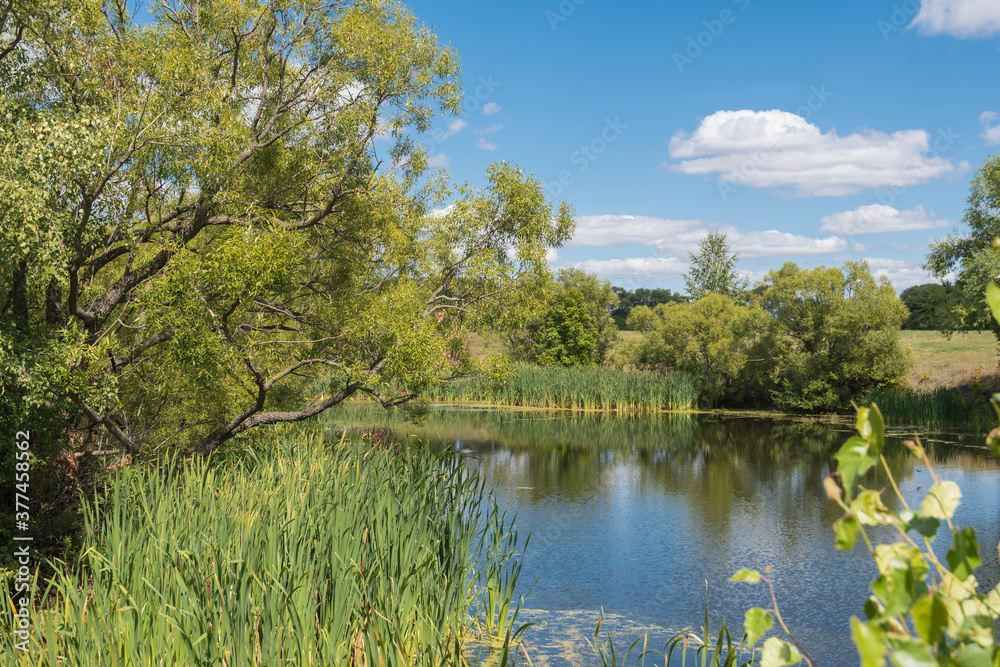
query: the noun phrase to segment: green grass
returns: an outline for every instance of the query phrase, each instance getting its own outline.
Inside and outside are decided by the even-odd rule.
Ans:
[[[673,373],[669,377],[654,373],[641,371],[629,372],[616,371],[595,367],[515,366],[511,375],[504,382],[494,382],[486,377],[442,385],[425,392],[424,398],[433,401],[475,402],[495,406],[569,409],[574,410],[597,410],[631,414],[653,413],[665,410],[676,411],[694,409],[698,402],[698,391],[692,378],[684,373]]]
[[[1000,371],[997,340],[991,332],[978,332],[956,333],[949,338],[936,331],[902,331],[901,344],[912,353],[913,364],[908,383],[911,388],[932,391],[941,387],[966,390],[973,381],[995,377]]]
[[[970,398],[948,388],[940,387],[932,391],[919,391],[904,387],[905,388],[879,389],[873,390],[861,404],[874,403],[878,405],[887,422],[895,425],[940,426],[952,426],[973,428],[982,433],[990,431],[997,424],[997,415],[986,397]]]
[[[120,471],[97,502],[86,505],[86,543],[78,563],[60,566],[50,588],[33,592],[35,631],[22,663],[49,666],[258,665],[465,664],[474,646],[505,659],[518,632],[513,590],[519,572],[517,532],[487,499],[483,483],[455,459],[418,446],[375,451],[370,444],[337,444],[315,433],[289,429],[284,437],[264,439],[261,446],[212,461],[173,462],[159,470],[140,466]],[[4,628],[12,628],[9,581],[1,585]],[[12,632],[2,633],[0,653],[15,656]]]

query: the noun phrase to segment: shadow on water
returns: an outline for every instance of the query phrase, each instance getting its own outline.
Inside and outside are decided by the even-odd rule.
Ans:
[[[650,646],[661,646],[675,630],[703,623],[706,583],[712,625],[722,616],[738,640],[744,611],[751,606],[771,607],[765,587],[726,582],[737,569],[772,566],[781,611],[803,646],[819,664],[852,664],[858,661],[849,636],[849,616],[860,615],[876,568],[867,553],[834,551],[832,525],[841,513],[826,497],[821,482],[835,466],[831,456],[853,432],[850,425],[726,415],[677,415],[646,417],[447,408],[434,410],[422,427],[408,422],[403,414],[356,406],[333,414],[332,423],[341,427],[378,425],[390,428],[400,436],[440,441],[461,451],[494,488],[498,503],[516,513],[518,529],[532,534],[521,578],[530,611],[522,619],[544,621],[526,635],[534,664],[585,664],[597,616],[603,608],[622,640],[650,632]],[[958,482],[965,496],[955,520],[976,527],[985,563],[978,575],[984,587],[999,581],[996,544],[1000,538],[1000,465],[981,448],[979,437],[948,434],[923,435],[939,475]],[[932,483],[927,472],[900,443],[911,434],[898,429],[887,438],[886,457],[907,502],[918,502]],[[886,488],[888,481],[878,468],[862,482],[867,488]],[[947,535],[934,542],[939,555],[947,549]],[[890,533],[875,533],[876,540],[893,540]]]

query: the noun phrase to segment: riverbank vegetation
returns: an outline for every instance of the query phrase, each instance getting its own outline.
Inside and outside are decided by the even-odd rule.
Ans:
[[[243,439],[224,456],[120,469],[85,510],[84,544],[78,560],[60,564],[48,588],[39,581],[32,595],[34,627],[28,653],[14,650],[15,635],[9,630],[0,635],[3,654],[29,656],[33,665],[274,664],[333,665],[350,664],[465,665],[473,654],[499,656],[514,649],[518,602],[513,592],[519,570],[515,554],[525,546],[506,517],[501,517],[478,476],[469,476],[462,460],[424,446],[400,446],[325,438],[320,431],[291,427],[281,432]],[[4,603],[0,618],[5,628],[13,628],[13,606]],[[12,597],[13,579],[3,579],[2,600]]]
[[[541,366],[520,364],[509,369],[509,374],[496,378],[486,378],[439,385],[425,392],[424,397],[431,401],[449,401],[472,402],[495,406],[595,410],[631,414],[641,414],[694,409],[699,401],[699,390],[693,378],[682,370],[668,374],[639,370],[621,371],[593,366]]]

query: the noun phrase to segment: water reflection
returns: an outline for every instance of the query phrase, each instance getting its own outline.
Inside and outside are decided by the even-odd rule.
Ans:
[[[670,631],[702,623],[708,582],[708,605],[738,632],[744,610],[751,606],[771,607],[764,585],[729,584],[726,579],[740,567],[773,568],[782,612],[804,647],[822,665],[858,663],[849,638],[849,617],[861,613],[875,569],[868,554],[835,552],[831,525],[841,514],[826,497],[821,484],[833,466],[832,455],[852,432],[851,425],[710,416],[681,416],[646,418],[439,409],[422,428],[396,418],[357,410],[335,417],[340,424],[384,422],[401,434],[444,441],[480,457],[469,462],[488,478],[501,505],[516,511],[519,529],[533,534],[524,558],[522,584],[532,589],[528,607],[546,610],[548,626],[534,634],[538,646],[559,645],[562,634],[591,637],[594,625],[575,627],[572,619],[592,618],[599,609],[650,630],[661,645]],[[985,563],[978,577],[988,585],[996,584],[1000,475],[996,461],[974,446],[979,438],[939,435],[925,437],[938,473],[959,483],[965,496],[956,523],[976,526]],[[916,503],[932,482],[924,466],[909,456],[898,433],[887,439],[886,458],[907,501]],[[533,655],[534,664],[571,664],[565,655]],[[873,489],[889,486],[884,474],[870,474],[863,484]],[[940,536],[934,547],[943,556],[948,540]],[[884,532],[875,539],[893,539]]]

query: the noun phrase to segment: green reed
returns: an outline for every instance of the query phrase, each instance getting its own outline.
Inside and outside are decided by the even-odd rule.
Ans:
[[[987,432],[995,425],[996,415],[986,398],[975,400],[967,398],[952,389],[940,388],[932,392],[922,392],[907,388],[874,389],[862,403],[868,404],[873,402],[878,404],[887,421],[897,424],[906,424],[924,426],[954,426],[971,427],[983,433]]]
[[[507,656],[520,631],[513,626],[520,604],[512,603],[517,574],[517,537],[508,521],[486,508],[484,483],[456,459],[419,446],[377,452],[367,443],[331,442],[314,432],[286,430],[285,435],[257,448],[212,460],[174,461],[160,469],[136,466],[119,472],[102,495],[85,506],[87,536],[78,563],[57,565],[57,576],[34,596],[34,631],[25,664],[119,666],[188,665],[290,665],[467,664],[473,645],[489,639]],[[489,621],[473,618],[485,599],[474,566],[489,573]],[[4,626],[10,628],[9,586],[2,584]],[[0,643],[5,654],[14,656],[11,633],[5,633]]]
[[[687,410],[697,407],[699,393],[694,379],[685,373],[675,372],[668,376],[644,371],[616,371],[593,366],[560,367],[519,365],[505,381],[498,382],[488,378],[480,378],[437,386],[425,392],[424,397],[432,401],[476,402],[499,406],[507,406],[609,411],[632,414]]]

